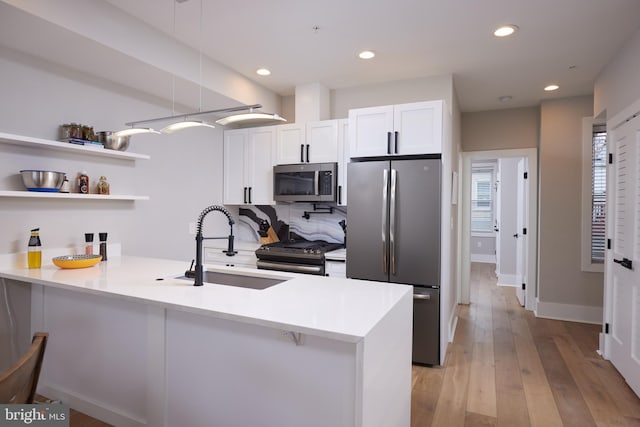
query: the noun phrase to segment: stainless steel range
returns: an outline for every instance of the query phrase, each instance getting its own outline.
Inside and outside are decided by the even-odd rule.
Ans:
[[[292,241],[272,243],[263,245],[255,251],[257,258],[257,268],[262,269],[284,271],[299,273],[304,273],[318,275],[325,275],[325,253],[336,249],[343,248],[342,244],[317,240],[317,241],[296,240]]]

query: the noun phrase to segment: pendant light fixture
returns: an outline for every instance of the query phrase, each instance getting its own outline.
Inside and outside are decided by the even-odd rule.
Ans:
[[[200,29],[199,52],[199,107],[198,112],[175,115],[175,75],[172,75],[172,115],[170,116],[134,121],[124,123],[131,128],[116,132],[117,135],[132,135],[142,133],[171,134],[180,130],[193,127],[204,127],[215,128],[214,125],[202,120],[197,120],[191,119],[195,117],[209,115],[214,115],[221,116],[227,113],[246,112],[239,114],[235,114],[220,118],[215,123],[224,126],[249,122],[253,124],[270,124],[275,121],[280,122],[286,122],[286,120],[277,114],[273,114],[254,111],[263,107],[259,104],[202,111],[202,71],[203,17],[203,0],[200,0],[200,20],[199,25]],[[174,122],[166,126],[159,132],[149,127],[138,127],[138,125],[161,121],[165,122],[172,121]],[[176,0],[172,0],[173,4],[173,32],[175,37]]]

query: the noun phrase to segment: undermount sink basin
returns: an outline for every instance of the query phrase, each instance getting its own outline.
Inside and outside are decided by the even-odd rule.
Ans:
[[[262,290],[286,281],[288,279],[280,279],[265,277],[217,272],[213,271],[203,271],[203,282],[206,283],[216,284]],[[183,275],[176,278],[194,281],[194,280]]]

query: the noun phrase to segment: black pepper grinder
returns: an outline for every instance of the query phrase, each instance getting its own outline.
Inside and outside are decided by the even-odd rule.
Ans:
[[[100,254],[102,257],[102,261],[107,261],[107,233],[105,232],[101,232],[103,233],[99,233],[99,238],[100,242],[99,247]]]

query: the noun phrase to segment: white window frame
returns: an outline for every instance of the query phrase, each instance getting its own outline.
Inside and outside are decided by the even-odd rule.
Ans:
[[[582,180],[581,191],[582,195],[581,216],[581,270],[587,272],[604,272],[604,263],[596,263],[592,262],[591,252],[592,248],[591,246],[592,194],[592,160],[593,126],[598,123],[592,117],[584,117],[582,121]]]
[[[479,230],[471,228],[471,235],[475,237],[495,237],[497,193],[496,189],[497,183],[497,163],[493,162],[492,163],[474,162],[472,165],[472,176],[475,169],[487,170],[491,170],[491,198],[492,224],[493,222],[491,229],[487,230]],[[471,205],[471,209],[473,212],[473,208]]]

